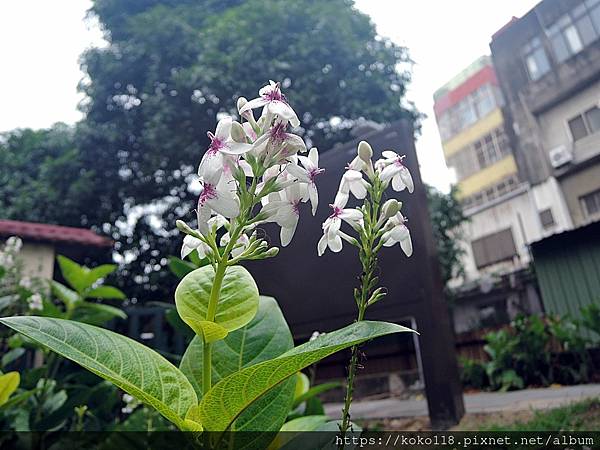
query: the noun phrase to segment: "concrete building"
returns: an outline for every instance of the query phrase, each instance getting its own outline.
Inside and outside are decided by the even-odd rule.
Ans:
[[[550,204],[537,204],[543,223],[555,223],[553,231],[578,227],[600,219],[600,41],[600,0],[544,0],[520,19],[515,18],[492,37],[491,47],[493,61],[506,103],[505,116],[521,177],[537,190],[542,191],[545,185]]]
[[[482,56],[434,93],[434,108],[447,165],[455,170],[457,179],[458,197],[469,220],[462,230],[465,254],[463,258],[465,276],[455,280],[451,284],[458,292],[453,311],[455,331],[461,332],[484,325],[493,325],[507,321],[519,312],[536,312],[540,310],[539,301],[526,270],[530,261],[529,244],[549,232],[549,226],[545,227],[538,213],[539,205],[551,204],[553,197],[546,188],[535,190],[522,178],[514,155],[510,137],[505,125],[503,110],[504,103],[490,56]]]

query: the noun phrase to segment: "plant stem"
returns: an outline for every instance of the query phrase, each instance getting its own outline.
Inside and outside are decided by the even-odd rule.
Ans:
[[[377,263],[377,252],[378,246],[376,242],[378,235],[378,229],[377,224],[382,193],[382,187],[378,179],[369,190],[369,199],[363,210],[364,216],[364,229],[360,236],[359,256],[362,266],[362,273],[360,277],[360,287],[355,293],[355,299],[358,309],[357,322],[363,321],[370,297],[376,283]],[[351,358],[349,364],[345,398],[340,429],[342,436],[342,442],[339,448],[344,448],[343,439],[350,426],[350,408],[352,401],[355,379],[359,358],[359,345],[354,345],[351,350]]]

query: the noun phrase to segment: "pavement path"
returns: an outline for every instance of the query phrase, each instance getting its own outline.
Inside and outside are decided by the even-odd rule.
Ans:
[[[466,413],[486,413],[502,411],[510,411],[552,408],[594,397],[600,397],[600,384],[586,384],[588,385],[565,386],[523,390],[507,392],[488,392],[464,394]],[[351,409],[351,416],[356,419],[375,419],[412,417],[429,415],[425,399],[417,400],[404,400],[389,398],[377,400],[358,401],[353,403]],[[325,410],[328,415],[338,419],[341,415],[342,403],[331,403],[325,405]]]

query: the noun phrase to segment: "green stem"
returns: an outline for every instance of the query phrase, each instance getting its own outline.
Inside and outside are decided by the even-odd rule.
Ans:
[[[377,221],[379,214],[380,204],[382,193],[382,187],[378,181],[370,188],[369,197],[370,204],[366,204],[364,222],[364,231],[361,235],[361,240],[359,253],[359,257],[362,264],[362,274],[360,278],[361,283],[356,300],[358,311],[357,322],[363,321],[370,296],[375,287],[372,286],[377,272],[377,254],[378,246],[376,242],[378,237]],[[352,402],[355,378],[358,366],[359,356],[359,345],[352,346],[350,362],[348,368],[348,373],[344,406],[342,412],[342,422],[340,426],[340,431],[342,435],[342,443],[338,448],[343,449],[343,439],[350,426],[350,407]]]

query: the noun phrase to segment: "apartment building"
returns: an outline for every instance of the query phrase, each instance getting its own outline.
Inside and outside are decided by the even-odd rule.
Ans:
[[[543,184],[557,186],[559,191],[543,209],[544,223],[558,223],[575,228],[600,219],[600,0],[545,0],[519,19],[514,19],[494,35],[490,44],[494,66],[506,104],[504,111],[520,176],[534,188]]]

